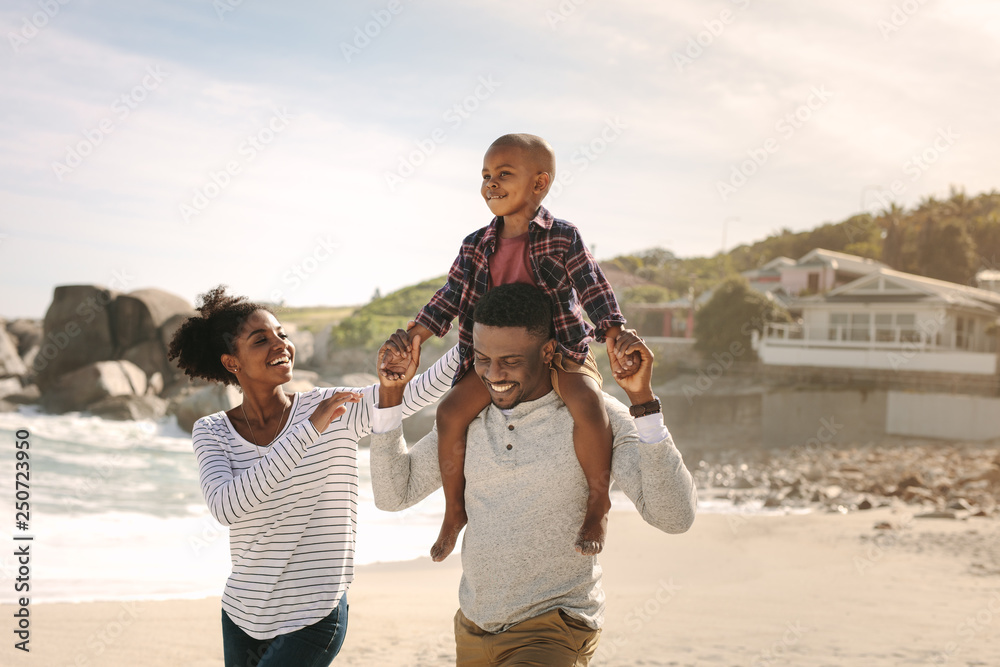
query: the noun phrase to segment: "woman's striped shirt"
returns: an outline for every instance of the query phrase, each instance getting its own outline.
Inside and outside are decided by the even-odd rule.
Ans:
[[[357,516],[357,440],[371,432],[374,407],[378,399],[378,384],[361,389],[341,388],[319,388],[293,395],[290,417],[274,443],[261,449],[239,436],[223,411],[198,419],[193,430],[193,445],[198,461],[202,491],[212,516],[230,528],[231,573],[222,596],[222,607],[237,625],[255,639],[268,639],[306,627],[329,615],[352,582]],[[437,400],[448,390],[459,364],[457,346],[407,386],[404,396],[404,415],[410,415]],[[339,391],[362,391],[362,402],[345,404],[348,410],[320,435],[309,419],[319,402]]]

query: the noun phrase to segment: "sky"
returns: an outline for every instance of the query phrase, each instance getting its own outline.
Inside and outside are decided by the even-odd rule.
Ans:
[[[4,0],[0,19],[0,317],[43,317],[57,284],[100,284],[121,291],[159,287],[191,300],[221,282],[240,295],[295,306],[361,304],[378,288],[382,293],[446,273],[465,235],[491,221],[478,189],[483,154],[493,139],[508,132],[530,132],[547,138],[557,153],[557,181],[543,205],[576,225],[599,260],[661,246],[681,256],[711,255],[784,229],[805,230],[894,202],[909,207],[929,196],[946,197],[953,185],[972,195],[998,188],[1000,68],[1000,4],[986,0],[711,1],[563,0],[497,3],[391,0],[349,3],[246,0]]]

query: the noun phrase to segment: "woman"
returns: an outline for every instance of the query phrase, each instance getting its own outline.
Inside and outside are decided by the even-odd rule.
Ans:
[[[226,293],[222,285],[202,296],[200,314],[185,321],[171,341],[169,355],[188,376],[239,386],[244,398],[240,406],[199,419],[193,430],[193,442],[198,461],[202,491],[213,517],[229,527],[232,570],[221,601],[225,667],[326,666],[337,656],[346,634],[348,607],[345,595],[353,577],[358,476],[356,458],[357,440],[371,431],[372,408],[377,400],[377,385],[361,389],[321,388],[289,395],[280,388],[291,379],[296,349],[273,314],[266,307]],[[448,389],[458,363],[455,349],[407,386],[404,414],[410,414],[440,398]]]

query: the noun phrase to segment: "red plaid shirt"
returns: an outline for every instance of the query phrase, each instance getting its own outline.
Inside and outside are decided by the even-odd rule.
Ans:
[[[603,342],[607,328],[624,325],[625,321],[611,288],[598,264],[584,244],[576,227],[570,223],[553,217],[544,207],[540,207],[535,217],[529,224],[529,256],[531,269],[539,286],[551,299],[554,311],[554,326],[560,351],[567,357],[580,364],[586,360],[589,340],[595,337],[598,342]],[[495,217],[489,225],[467,236],[464,240],[458,256],[450,269],[446,283],[416,317],[416,322],[438,336],[443,336],[450,330],[452,320],[458,316],[461,365],[455,379],[456,383],[472,365],[472,346],[473,308],[489,286],[488,258],[495,251],[499,220]],[[596,329],[585,321],[583,315],[584,307]]]

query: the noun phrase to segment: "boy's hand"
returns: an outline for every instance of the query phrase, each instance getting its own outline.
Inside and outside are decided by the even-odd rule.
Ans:
[[[629,346],[625,340],[620,346],[618,340],[623,332],[633,330],[624,330],[619,326],[609,328],[606,332],[606,340],[608,356],[613,375],[616,379],[629,377],[637,372],[641,359],[637,353],[628,353],[624,350]]]
[[[380,372],[388,368],[394,368],[390,375],[398,375],[401,369],[405,368],[409,361],[413,345],[410,335],[404,329],[399,329],[388,338],[380,349],[378,357],[379,361],[378,367]],[[419,342],[416,347],[419,351]]]
[[[651,378],[653,363],[653,353],[634,330],[625,330],[616,338],[616,350],[620,350],[623,354],[634,361],[627,374],[613,376],[616,381],[625,391],[634,405],[647,402],[654,399],[651,384]]]
[[[400,368],[406,365],[415,345],[418,351],[422,341],[434,335],[427,329],[412,320],[407,323],[406,330],[399,329],[389,337],[382,347],[387,347],[387,353],[384,357],[380,351],[379,370],[387,368],[389,364]]]
[[[420,336],[416,335],[411,338],[404,329],[398,329],[386,341],[380,349],[378,355],[379,377],[387,380],[391,383],[399,383],[406,384],[414,375],[419,364],[420,352]]]
[[[383,345],[379,351],[378,373],[380,382],[379,393],[379,408],[386,408],[401,404],[404,390],[407,384],[414,376],[419,365],[420,355],[420,335],[414,336],[411,341],[404,330],[399,329]],[[395,353],[400,347],[409,343],[412,350],[401,358],[395,358]]]

